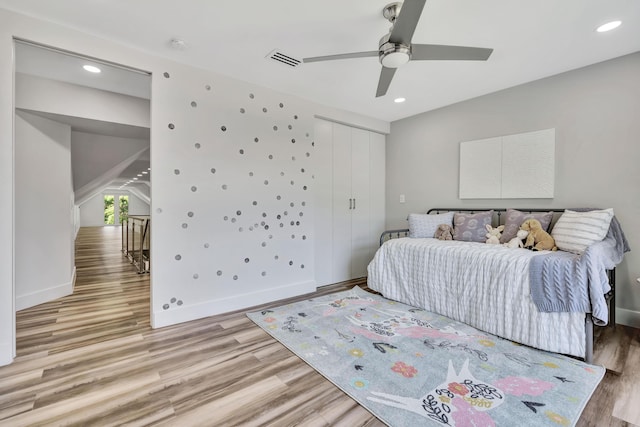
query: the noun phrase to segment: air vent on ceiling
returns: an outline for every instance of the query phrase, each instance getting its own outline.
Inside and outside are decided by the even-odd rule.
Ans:
[[[267,58],[282,64],[292,67],[296,67],[302,63],[302,61],[291,56],[285,54],[277,49],[272,50],[266,57]]]

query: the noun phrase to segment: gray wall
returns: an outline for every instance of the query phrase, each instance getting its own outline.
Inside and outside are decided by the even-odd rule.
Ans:
[[[402,228],[407,226],[406,217],[410,212],[424,212],[432,207],[612,207],[621,223],[632,248],[617,270],[617,301],[619,321],[640,326],[640,288],[636,281],[640,273],[640,52],[630,55],[505,90],[394,122],[387,140],[387,228]],[[537,130],[556,128],[556,178],[554,199],[503,200],[459,200],[458,195],[459,173],[459,142]],[[399,204],[400,194],[406,195],[406,203]]]

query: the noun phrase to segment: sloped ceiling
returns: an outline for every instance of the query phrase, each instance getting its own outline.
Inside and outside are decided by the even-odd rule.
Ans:
[[[316,1],[282,0],[216,1],[194,0],[185,2],[160,0],[110,1],[62,0],[0,0],[0,6],[114,40],[150,53],[214,71],[331,106],[391,121],[530,81],[634,52],[640,51],[640,0],[548,0],[526,1],[500,0],[428,0],[413,38],[415,43],[464,45],[495,48],[488,62],[413,61],[398,70],[387,96],[375,99],[374,95],[380,69],[377,57],[305,64],[294,69],[264,58],[274,48],[296,58],[351,52],[376,50],[380,39],[390,26],[380,13],[389,0],[328,0]],[[612,32],[601,34],[595,32],[596,26],[614,19],[623,20],[622,26]],[[171,38],[183,39],[186,47],[182,50],[172,49]],[[394,104],[393,99],[400,96],[408,98],[404,104]]]

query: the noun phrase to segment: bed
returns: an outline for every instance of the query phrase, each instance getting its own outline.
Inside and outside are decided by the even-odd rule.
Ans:
[[[593,355],[593,322],[600,325],[615,324],[614,311],[607,308],[615,306],[615,266],[622,258],[617,256],[602,262],[598,256],[594,264],[598,268],[576,268],[586,257],[561,252],[533,251],[477,242],[409,237],[409,229],[385,231],[381,237],[381,245],[368,268],[368,286],[388,298],[438,313],[495,335],[543,350],[576,356],[591,362]],[[540,311],[540,302],[531,295],[532,283],[537,290],[539,276],[549,262],[570,263],[571,274],[583,269],[579,282],[584,281],[586,296],[582,296],[583,304],[562,304]],[[490,211],[492,225],[505,224],[508,209],[446,209],[438,208],[429,210],[430,215],[457,212],[470,213]],[[573,276],[564,279],[552,269],[556,287],[560,285],[561,300],[570,300],[577,287]],[[565,209],[521,209],[516,211],[532,215],[544,212],[549,214],[549,229],[558,219]],[[613,236],[610,229],[605,240],[624,253],[629,249],[621,229],[620,236]]]

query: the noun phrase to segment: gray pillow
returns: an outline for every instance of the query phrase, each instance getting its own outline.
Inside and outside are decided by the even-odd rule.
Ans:
[[[441,214],[417,214],[413,213],[409,215],[408,219],[409,223],[409,238],[433,238],[437,229],[440,224],[447,224],[451,226],[454,214],[453,211]]]
[[[501,236],[500,241],[502,243],[506,243],[516,236],[516,234],[523,222],[528,219],[535,219],[540,222],[543,230],[548,231],[553,217],[553,211],[536,213],[528,213],[513,209],[507,209],[505,223],[505,228]]]
[[[454,223],[454,229],[453,240],[463,241],[478,242],[484,243],[486,240],[485,234],[486,236],[487,231],[485,226],[492,223],[493,210],[474,213],[455,213],[453,221]]]

